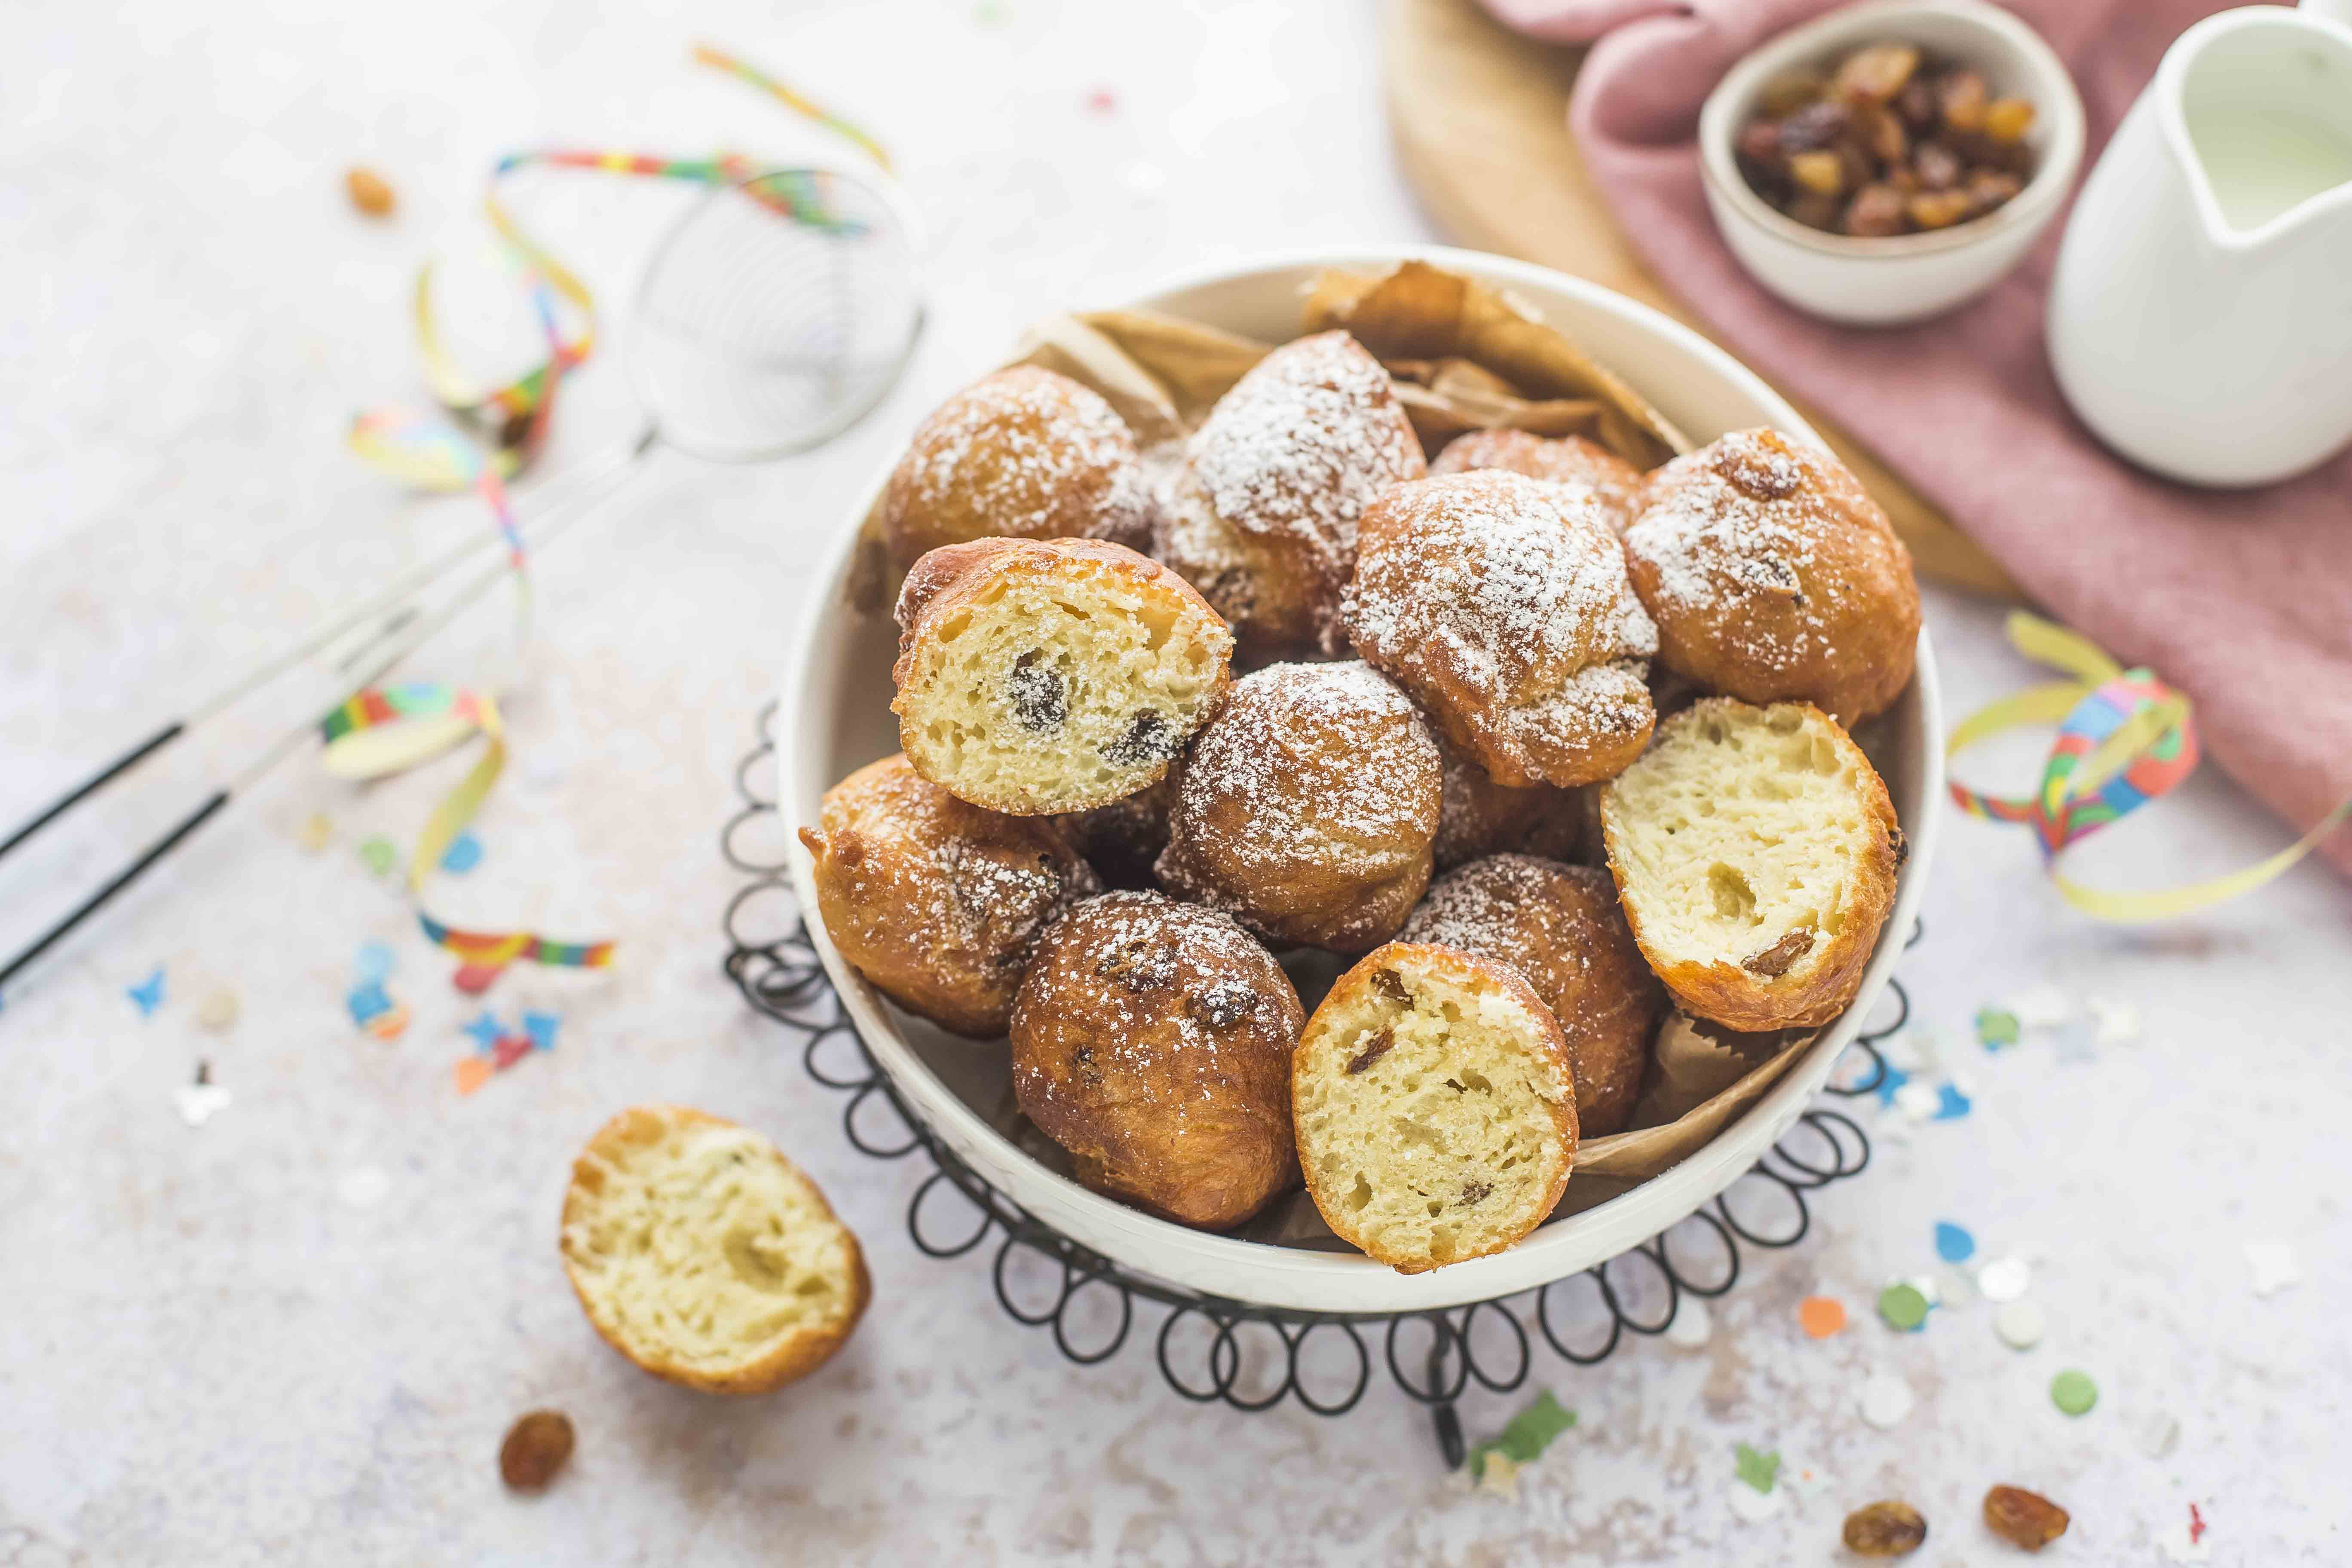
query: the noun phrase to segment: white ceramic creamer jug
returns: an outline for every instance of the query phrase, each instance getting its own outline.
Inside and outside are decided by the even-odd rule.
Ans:
[[[2227,11],[2198,22],[2175,41],[2086,181],[2066,228],[2049,302],[2045,336],[2058,383],[2079,416],[2116,450],[2152,470],[2196,484],[2250,487],[2312,468],[2352,439],[2352,0],[2307,0],[2299,11],[2263,5]]]

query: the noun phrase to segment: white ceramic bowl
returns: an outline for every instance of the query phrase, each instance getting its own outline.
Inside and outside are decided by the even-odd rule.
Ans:
[[[1407,1277],[1357,1254],[1265,1245],[1187,1229],[1090,1192],[1032,1159],[993,1127],[989,1116],[1005,1102],[1010,1071],[1004,1047],[957,1039],[889,1005],[845,964],[812,917],[814,942],[867,1047],[929,1130],[1003,1194],[1070,1238],[1131,1268],[1206,1294],[1298,1310],[1382,1313],[1465,1303],[1531,1289],[1596,1265],[1663,1231],[1724,1190],[1786,1132],[1817,1092],[1883,987],[1913,922],[1934,847],[1943,755],[1936,666],[1923,628],[1914,680],[1893,711],[1885,778],[1911,847],[1895,906],[1855,1004],[1757,1105],[1694,1156],[1617,1198],[1548,1225],[1504,1253]],[[1271,342],[1296,337],[1305,288],[1322,268],[1382,270],[1413,255],[1508,289],[1633,384],[1695,441],[1760,424],[1818,440],[1784,401],[1723,352],[1657,311],[1595,285],[1523,263],[1441,247],[1361,247],[1232,264],[1174,283],[1136,303]],[[860,617],[843,602],[857,523],[887,478],[887,468],[842,522],[831,568],[803,622],[799,647],[783,686],[779,797],[787,826],[816,822],[824,791],[852,770],[898,749],[889,701],[896,631],[886,617]],[[816,910],[808,856],[794,843],[791,866],[803,909]]]
[[[2079,96],[2063,64],[2037,33],[2007,11],[1979,0],[1875,0],[1836,11],[1775,37],[1731,67],[1700,110],[1698,138],[1704,193],[1722,238],[1753,278],[1780,298],[1811,314],[1849,324],[1883,325],[1917,321],[1954,308],[1988,290],[2017,263],[2063,204],[2080,168],[2085,123]],[[1985,74],[1995,96],[2022,97],[2037,109],[2028,142],[2035,155],[2035,171],[2017,197],[1985,216],[1939,231],[1879,237],[1839,236],[1813,228],[1779,212],[1749,187],[1737,166],[1734,145],[1765,85],[1788,69],[1827,64],[1853,47],[1880,39],[1913,42],[1933,55],[1969,64]]]

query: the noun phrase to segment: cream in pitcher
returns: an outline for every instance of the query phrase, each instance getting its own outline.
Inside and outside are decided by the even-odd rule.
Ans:
[[[2086,182],[2067,229],[2052,292],[2046,335],[2054,372],[2074,410],[2112,447],[2149,469],[2198,484],[2247,487],[2285,478],[2321,462],[2352,438],[2352,0],[2310,0],[2299,10],[2253,5],[2220,14],[2193,26],[2175,42]]]

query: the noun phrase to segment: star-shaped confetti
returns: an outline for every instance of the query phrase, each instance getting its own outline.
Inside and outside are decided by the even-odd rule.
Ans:
[[[126,994],[138,1008],[142,1018],[151,1018],[162,1004],[165,995],[165,970],[159,964],[146,978],[127,988]]]

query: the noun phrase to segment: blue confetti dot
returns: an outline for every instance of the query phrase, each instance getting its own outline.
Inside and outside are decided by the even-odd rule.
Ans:
[[[394,954],[384,942],[371,941],[362,944],[355,954],[354,970],[362,981],[380,983],[389,977],[394,966]]]
[[[1948,1082],[1938,1087],[1938,1105],[1932,1120],[1937,1121],[1959,1119],[1968,1115],[1973,1107],[1970,1100],[1953,1085]]]
[[[562,1020],[560,1016],[540,1011],[526,1010],[522,1015],[521,1021],[524,1033],[530,1040],[534,1048],[542,1051],[551,1050],[554,1047],[557,1031]]]
[[[1883,1109],[1893,1107],[1897,1090],[1910,1081],[1910,1074],[1890,1063],[1885,1065],[1881,1079],[1874,1090]]]
[[[490,1013],[486,1011],[475,1019],[463,1026],[463,1032],[474,1038],[478,1052],[487,1054],[494,1047],[506,1032]]]
[[[151,1017],[161,1005],[164,997],[165,986],[164,969],[159,965],[146,979],[127,989],[126,994],[138,1007],[142,1018]]]
[[[469,871],[478,865],[483,856],[483,846],[470,828],[460,832],[448,847],[441,859],[440,866],[443,870],[455,874],[462,874]]]
[[[1975,1253],[1976,1246],[1973,1237],[1966,1228],[1949,1222],[1938,1222],[1935,1227],[1935,1245],[1939,1257],[1946,1262],[1956,1264],[1963,1263]]]
[[[373,1019],[391,1011],[394,1005],[379,980],[371,978],[363,981],[347,994],[347,1007],[355,1025],[364,1026]]]

